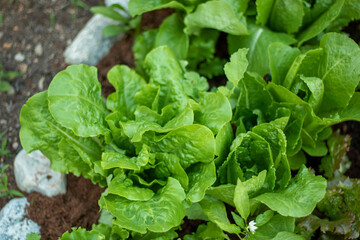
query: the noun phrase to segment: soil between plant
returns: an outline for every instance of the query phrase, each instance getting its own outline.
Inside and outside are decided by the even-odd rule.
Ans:
[[[6,136],[9,141],[6,148],[11,150],[11,157],[0,156],[0,164],[9,163],[8,175],[11,188],[16,188],[12,163],[16,153],[20,149],[18,137],[19,126],[19,114],[21,107],[29,97],[38,92],[46,89],[54,75],[66,67],[62,55],[68,41],[74,38],[77,33],[92,15],[86,10],[79,8],[75,8],[65,0],[58,0],[54,2],[46,0],[30,0],[10,1],[5,0],[0,2],[0,11],[3,15],[3,22],[0,26],[0,60],[7,70],[23,72],[23,76],[16,79],[12,82],[15,94],[0,93],[0,132],[7,131]],[[96,223],[99,216],[99,208],[97,202],[103,189],[84,179],[70,175],[67,177],[68,183],[68,191],[66,195],[48,198],[36,193],[32,193],[26,196],[31,204],[28,213],[29,217],[41,225],[42,239],[56,239],[72,227],[82,226],[89,229],[93,223]],[[111,67],[117,64],[124,64],[134,67],[133,55],[131,48],[133,41],[133,37],[127,36],[113,46],[109,54],[102,59],[97,66],[100,81],[104,88],[103,93],[106,95],[113,91],[106,78],[106,74]],[[352,177],[360,178],[360,124],[356,122],[350,122],[340,126],[342,133],[352,135],[352,144],[348,155],[353,165],[347,174]],[[164,18],[173,12],[168,10],[161,10],[150,14],[145,14],[142,25],[143,28],[153,28],[158,26]],[[181,236],[195,231],[199,221],[185,221],[182,227]],[[358,42],[359,38],[359,23],[352,23],[347,29],[351,36]],[[42,43],[43,53],[40,57],[33,53],[37,43]],[[25,55],[26,59],[20,63],[15,61],[14,57],[18,52]],[[97,5],[103,1],[89,0],[85,2],[90,6]],[[9,199],[0,197],[0,208],[4,206]],[[55,23],[51,22],[51,14],[55,15]],[[72,20],[75,12],[76,18]]]

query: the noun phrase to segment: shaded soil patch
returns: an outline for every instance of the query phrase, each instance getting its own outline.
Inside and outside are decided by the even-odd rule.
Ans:
[[[83,178],[79,178],[71,174],[66,176],[68,181],[67,192],[65,195],[61,195],[50,198],[35,192],[30,193],[27,198],[30,203],[30,207],[28,209],[28,216],[41,226],[41,233],[42,239],[58,239],[64,232],[68,231],[74,226],[78,227],[80,226],[89,230],[91,229],[92,224],[96,223],[100,215],[98,201],[104,189],[94,184],[89,180]]]

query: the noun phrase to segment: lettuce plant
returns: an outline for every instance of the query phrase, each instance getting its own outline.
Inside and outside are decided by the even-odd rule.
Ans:
[[[358,180],[344,178],[343,172],[347,162],[339,160],[344,152],[334,147],[338,142],[341,147],[341,137],[334,135],[330,126],[348,120],[360,120],[360,96],[355,90],[360,80],[360,47],[344,34],[327,32],[360,17],[358,3],[351,1],[253,1],[211,0],[154,1],[130,0],[129,11],[133,16],[161,8],[177,8],[177,12],[167,18],[158,29],[146,31],[139,35],[133,47],[137,66],[135,70],[123,65],[112,67],[107,77],[116,90],[105,99],[101,95],[101,87],[97,79],[96,68],[83,65],[71,66],[56,75],[48,89],[31,97],[23,107],[20,117],[21,126],[20,138],[25,151],[41,150],[51,161],[51,167],[56,171],[81,175],[106,188],[99,201],[103,216],[90,232],[80,228],[64,234],[62,239],[177,239],[184,218],[204,221],[193,234],[185,235],[183,239],[229,239],[229,235],[247,239],[309,239],[317,229],[353,237],[359,233],[358,211],[353,209],[358,198]],[[221,34],[225,31],[231,56],[229,61],[216,55],[215,47]],[[323,157],[320,167],[326,178],[314,175],[314,170],[307,166],[306,155]],[[207,79],[225,73],[227,84],[210,89]],[[350,224],[345,232],[335,227],[337,223]]]

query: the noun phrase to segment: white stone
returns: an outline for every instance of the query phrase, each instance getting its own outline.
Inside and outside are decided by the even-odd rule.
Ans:
[[[14,58],[16,60],[14,61],[21,62],[25,60],[25,56],[23,54],[19,53],[17,53]]]
[[[43,49],[41,43],[38,43],[35,47],[34,51],[37,56],[41,56],[43,53]]]
[[[25,218],[26,213],[26,209],[29,204],[26,198],[14,198],[5,205],[0,212],[0,240],[25,240],[27,234],[31,233],[35,233],[40,234],[40,227],[33,221],[29,219]]]
[[[112,5],[113,4],[119,4],[125,8],[126,10],[128,5],[129,0],[105,0],[105,5],[108,6]]]
[[[119,24],[119,22],[110,19],[99,15],[95,15],[90,19],[82,30],[78,34],[72,42],[66,49],[64,53],[65,62],[69,64],[79,64],[96,65],[109,51],[112,45],[118,40],[122,37],[122,34],[112,37],[107,37],[102,35],[102,29],[108,25],[113,24]],[[117,3],[127,8],[128,2],[129,0],[109,0],[105,2],[107,6],[112,4]],[[127,13],[120,12],[125,16],[127,17]]]
[[[44,195],[50,197],[66,193],[66,175],[61,173],[55,172],[50,168],[50,160],[43,155],[40,151],[35,151],[29,154],[26,153],[25,150],[21,150],[16,157],[14,163],[14,169],[15,179],[19,189],[25,192],[29,193],[33,191],[39,192]]]

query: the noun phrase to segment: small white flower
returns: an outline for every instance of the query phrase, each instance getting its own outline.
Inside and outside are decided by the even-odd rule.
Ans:
[[[250,231],[250,232],[254,233],[255,231],[258,227],[256,227],[256,222],[252,220],[252,221],[249,222],[249,227],[248,227]]]

